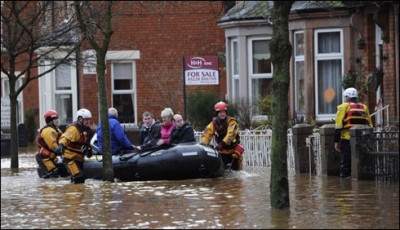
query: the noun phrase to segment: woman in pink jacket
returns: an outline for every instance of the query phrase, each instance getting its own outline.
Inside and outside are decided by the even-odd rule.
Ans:
[[[161,137],[158,141],[157,144],[158,146],[163,145],[169,145],[172,131],[175,125],[173,121],[173,118],[174,114],[171,108],[165,108],[161,113],[162,122],[161,129]]]

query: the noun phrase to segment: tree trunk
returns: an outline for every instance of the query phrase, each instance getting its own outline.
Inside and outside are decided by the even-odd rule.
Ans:
[[[288,119],[288,113],[289,109],[288,102],[288,96],[290,81],[290,74],[289,69],[292,50],[289,39],[288,20],[291,7],[293,3],[292,1],[274,1],[274,5],[271,12],[272,20],[273,35],[270,44],[271,58],[273,66],[272,109],[273,109],[272,116],[273,131],[271,153],[271,168],[270,191],[271,208],[282,209],[290,207],[289,196],[288,174],[287,167],[287,141]]]
[[[17,107],[18,103],[17,98],[15,91],[15,77],[9,79],[10,87],[10,96],[9,94],[10,102],[10,117],[11,121],[10,123],[11,141],[10,143],[11,147],[10,151],[11,163],[10,168],[13,169],[18,169],[19,167],[18,152],[18,139],[17,118]]]
[[[109,127],[108,108],[108,100],[106,88],[106,78],[105,73],[106,69],[105,60],[106,52],[103,51],[104,54],[97,55],[97,66],[96,68],[98,80],[98,86],[100,114],[100,121],[102,125],[102,141],[103,153],[102,151],[103,157],[103,179],[107,181],[114,182],[114,171],[112,162],[111,143],[111,136]]]

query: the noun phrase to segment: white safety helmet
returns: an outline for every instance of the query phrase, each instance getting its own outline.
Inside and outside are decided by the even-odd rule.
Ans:
[[[358,97],[358,93],[356,89],[351,87],[352,88],[348,88],[343,92],[343,96],[346,96],[350,98],[356,98]]]
[[[84,109],[81,109],[77,111],[77,115],[76,118],[78,119],[80,117],[85,118],[83,119],[88,118],[92,118],[92,116],[91,112],[87,109],[83,108]]]

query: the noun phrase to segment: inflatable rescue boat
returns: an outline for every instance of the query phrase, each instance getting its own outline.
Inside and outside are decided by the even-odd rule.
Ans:
[[[112,159],[114,170],[114,177],[122,181],[164,180],[176,180],[202,178],[214,178],[223,176],[225,169],[221,157],[215,149],[211,147],[205,146],[195,143],[183,143],[173,146],[165,146],[143,152],[137,151],[128,152],[120,155],[113,155]],[[85,158],[84,167],[83,171],[86,178],[103,179],[103,168],[102,155],[95,152],[91,158]],[[57,164],[59,176],[65,177],[69,175],[63,163],[59,160]],[[40,170],[38,170],[39,177],[43,177]],[[96,146],[92,144],[94,151]]]

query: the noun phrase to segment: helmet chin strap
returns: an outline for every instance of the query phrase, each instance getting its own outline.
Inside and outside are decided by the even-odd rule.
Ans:
[[[357,102],[357,98],[348,98],[349,103],[350,102],[355,102],[353,103]]]
[[[83,125],[83,117],[79,116],[81,117],[78,117],[78,122]]]

